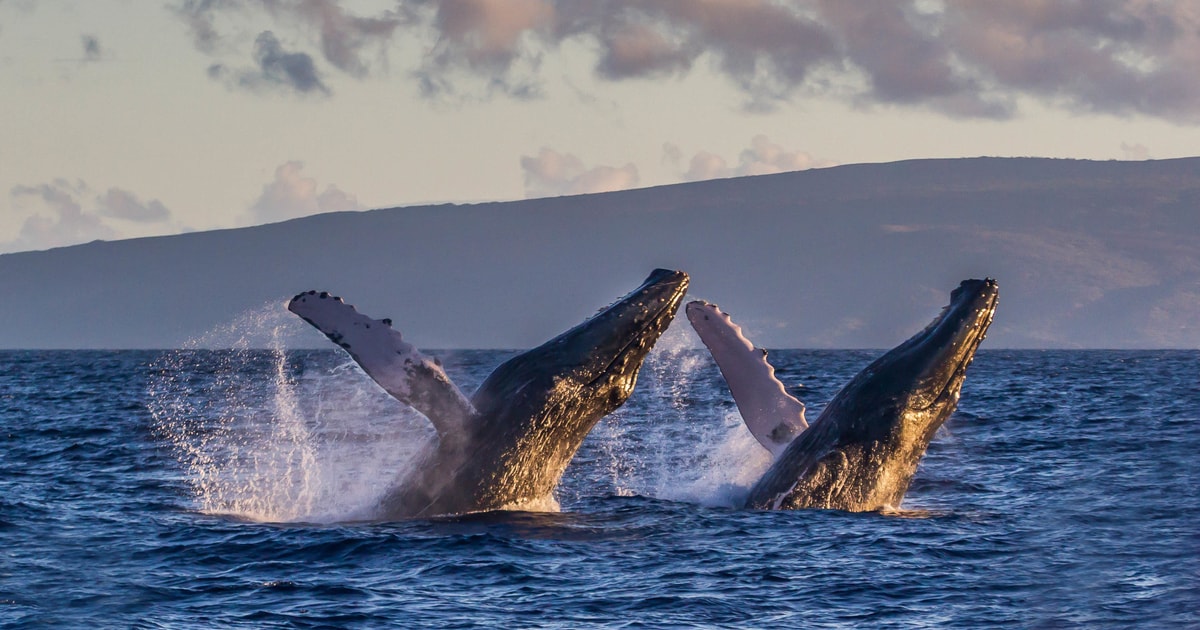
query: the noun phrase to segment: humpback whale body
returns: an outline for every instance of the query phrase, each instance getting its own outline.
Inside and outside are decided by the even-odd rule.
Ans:
[[[687,305],[687,315],[724,375],[743,418],[754,436],[776,456],[773,464],[750,490],[746,506],[757,509],[790,509],[813,508],[867,511],[898,507],[933,436],[956,408],[965,372],[992,321],[999,293],[995,280],[966,280],[952,292],[949,305],[923,330],[874,361],[843,387],[810,425],[805,425],[803,404],[785,392],[766,359],[766,351],[755,349],[731,320],[714,305],[696,301]]]
[[[426,416],[434,426],[438,437],[426,450],[412,471],[381,499],[378,517],[386,519],[423,517],[520,507],[551,498],[558,480],[590,430],[603,417],[621,406],[633,391],[644,358],[673,319],[690,281],[684,272],[658,269],[638,288],[589,319],[536,348],[516,355],[495,369],[469,399],[450,381],[438,362],[404,341],[388,319],[376,320],[362,314],[333,295],[311,291],[294,296],[287,307],[339,345],[389,394]]]

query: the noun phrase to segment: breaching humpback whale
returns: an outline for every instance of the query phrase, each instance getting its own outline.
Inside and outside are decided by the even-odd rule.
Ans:
[[[898,507],[934,434],[955,410],[966,370],[992,321],[999,293],[995,280],[967,280],[951,293],[949,305],[923,330],[870,364],[837,393],[815,421],[806,427],[803,404],[785,392],[766,359],[766,351],[755,349],[731,320],[715,306],[702,302],[689,302],[686,313],[725,376],[749,430],[776,456],[773,464],[751,489],[745,505],[757,509],[787,509],[816,508],[867,511]]]
[[[412,471],[382,499],[378,517],[385,519],[424,517],[511,508],[550,498],[560,476],[590,430],[604,416],[621,406],[633,391],[642,362],[662,332],[670,325],[690,282],[684,272],[658,269],[637,289],[584,322],[541,345],[509,359],[494,370],[468,400],[449,379],[438,362],[405,342],[387,319],[373,320],[330,294],[311,291],[295,296],[287,306],[341,347],[389,394],[428,417],[438,434]]]

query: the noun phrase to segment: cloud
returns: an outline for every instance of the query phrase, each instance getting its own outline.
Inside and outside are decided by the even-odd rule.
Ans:
[[[361,78],[369,74],[370,64],[366,59],[369,49],[379,49],[390,41],[398,27],[409,21],[400,10],[387,12],[375,17],[362,17],[351,14],[335,0],[308,0],[295,5],[294,11],[302,21],[314,26],[319,34],[319,45],[324,59],[340,70],[352,76]],[[285,3],[270,3],[276,11],[287,11]]]
[[[1026,0],[1021,2],[902,0],[868,3],[837,0],[609,0],[395,0],[355,14],[346,0],[182,0],[176,8],[200,51],[222,55],[225,31],[240,28],[252,14],[270,19],[277,29],[291,29],[314,53],[282,51],[278,46],[259,56],[263,76],[320,91],[316,57],[349,76],[367,77],[400,39],[428,42],[426,53],[409,73],[426,95],[453,94],[471,86],[524,99],[539,95],[541,59],[573,41],[594,52],[591,69],[603,81],[657,79],[686,75],[700,66],[714,70],[744,94],[746,107],[760,111],[802,98],[823,97],[845,100],[861,107],[886,106],[921,108],[960,118],[1005,118],[1019,114],[1019,101],[1027,99],[1075,111],[1151,116],[1200,124],[1200,12],[1190,0]]]
[[[536,71],[543,55],[553,52],[568,40],[579,40],[596,52],[593,69],[597,77],[613,81],[667,77],[687,74],[701,57],[709,59],[720,72],[748,96],[748,105],[765,109],[793,93],[819,64],[837,61],[833,38],[805,10],[769,0],[610,0],[603,2],[524,0],[514,3],[501,0],[428,0],[420,3],[428,12],[415,14],[423,28],[432,30],[438,45],[419,73],[432,94],[455,91],[457,84],[473,76],[486,80],[488,88],[522,96],[538,92]]]
[[[180,231],[187,229],[173,222],[171,213],[165,205],[156,199],[143,202],[135,194],[120,188],[109,188],[103,195],[96,195],[84,181],[59,178],[49,183],[16,186],[9,193],[15,210],[29,213],[14,240],[0,243],[0,251],[16,251],[64,246],[100,239],[122,238],[131,235],[143,235],[147,232]]]
[[[476,70],[492,73],[506,71],[523,53],[522,40],[527,35],[549,35],[555,18],[554,4],[546,0],[450,0],[428,3],[433,5],[432,24],[438,34],[438,42],[431,57],[432,65],[446,67],[461,64]]]
[[[460,83],[478,80],[486,94],[502,93],[518,99],[531,99],[541,95],[537,77],[544,45],[555,40],[556,9],[553,0],[435,0],[413,2],[419,9],[411,13],[414,23],[431,32],[435,43],[414,74],[424,95],[431,97],[460,93]]]
[[[526,194],[528,198],[584,194],[622,190],[636,187],[639,182],[638,169],[631,163],[622,167],[600,166],[587,169],[577,156],[570,154],[565,154],[543,147],[536,156],[523,156],[520,161],[524,173]]]
[[[310,55],[300,52],[287,52],[272,31],[264,31],[256,37],[253,54],[257,68],[253,70],[232,70],[221,64],[213,64],[208,71],[210,78],[225,80],[229,85],[254,91],[279,90],[303,95],[316,94],[328,96],[332,92],[322,80]]]
[[[401,37],[432,43],[411,75],[428,97],[460,93],[465,85],[528,99],[540,94],[538,73],[543,55],[554,53],[566,40],[578,40],[597,52],[593,68],[596,76],[609,80],[642,79],[685,74],[703,57],[747,94],[753,106],[767,107],[795,92],[821,63],[838,63],[836,40],[816,18],[809,3],[787,4],[769,0],[607,0],[601,3],[560,0],[397,0],[367,15],[353,14],[341,0],[181,0],[174,9],[187,26],[197,50],[218,56],[227,40],[222,33],[240,28],[248,16],[269,17],[276,29],[291,28],[300,33],[319,33],[313,44],[327,63],[358,78],[372,74],[366,51],[374,49],[384,52]]]
[[[316,179],[302,175],[303,163],[298,161],[289,161],[276,168],[273,181],[264,186],[261,196],[250,206],[247,218],[250,223],[257,224],[281,221],[294,218],[327,212],[363,210],[355,196],[347,193],[332,185],[328,186],[320,193]]]
[[[670,142],[665,142],[662,147],[663,154],[661,161],[663,164],[674,165],[680,164],[683,158],[683,150],[677,145]]]
[[[940,25],[944,28],[942,38],[955,55],[978,76],[1004,90],[1032,96],[1079,110],[1120,114],[1138,113],[1200,122],[1200,83],[1194,70],[1200,59],[1200,13],[1190,1],[1128,2],[1117,0],[1074,0],[1009,3],[969,0],[949,4]]]
[[[103,56],[101,47],[98,38],[93,35],[85,34],[81,36],[81,42],[83,50],[83,62],[95,62],[100,60]]]
[[[175,12],[185,24],[189,30],[196,48],[205,53],[214,53],[221,38],[215,23],[216,15],[220,12],[241,8],[242,3],[235,0],[185,0],[175,8]]]
[[[832,166],[834,162],[817,159],[803,151],[788,151],[779,145],[772,142],[764,135],[757,135],[751,141],[751,145],[740,153],[737,166],[731,168],[724,158],[707,151],[700,151],[694,155],[684,176],[687,181],[696,181],[719,178],[759,175],[805,170],[810,168]]]
[[[385,9],[375,16],[358,16],[344,8],[340,0],[181,0],[173,9],[187,27],[196,48],[207,54],[218,55],[229,45],[222,32],[231,29],[235,30],[255,13],[263,13],[279,26],[316,35],[315,45],[324,59],[336,68],[352,76],[363,77],[370,72],[369,51],[373,48],[381,52],[393,38],[398,27],[412,20],[407,16],[413,11],[400,1],[395,9]]]
[[[1148,148],[1144,145],[1139,143],[1131,144],[1123,142],[1121,144],[1122,159],[1129,160],[1147,160],[1151,158]]]
[[[742,151],[739,157],[739,174],[750,175],[767,174],[803,170],[816,167],[833,165],[832,162],[814,159],[810,154],[800,151],[790,152],[783,149],[780,145],[772,143],[766,136],[761,134],[753,137],[750,147]]]
[[[316,71],[312,58],[306,54],[285,51],[276,37],[269,31],[263,31],[255,40],[254,57],[261,72],[259,76],[250,80],[283,85],[302,93],[307,93],[317,91],[328,94],[329,90],[321,80]]]
[[[827,24],[836,32],[840,53],[847,65],[861,73],[865,79],[866,88],[854,97],[858,103],[922,104],[955,116],[1001,118],[1011,115],[1014,106],[1008,98],[990,93],[973,73],[961,71],[954,62],[953,51],[935,35],[937,27],[936,20],[917,11],[913,3],[869,3],[820,0],[820,11]]]
[[[50,183],[31,186],[17,186],[12,189],[10,195],[18,203],[27,197],[42,201],[42,206],[50,215],[40,213],[29,216],[23,224],[15,241],[6,244],[8,252],[29,249],[42,249],[80,243],[98,239],[109,239],[116,236],[116,232],[105,224],[99,214],[84,211],[78,199],[88,191],[86,184],[80,181],[73,182],[59,178]]]
[[[684,178],[689,181],[697,181],[735,176],[733,170],[729,168],[727,162],[718,155],[705,151],[700,151],[691,159],[688,171],[684,174]]]
[[[118,188],[110,188],[106,193],[97,198],[99,215],[143,223],[160,223],[169,221],[171,217],[170,211],[158,200],[154,199],[144,203],[134,193]]]

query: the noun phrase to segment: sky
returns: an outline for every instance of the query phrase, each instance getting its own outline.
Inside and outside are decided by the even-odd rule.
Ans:
[[[877,2],[729,0],[0,0],[0,254],[93,241],[253,225],[324,212],[433,203],[505,200],[596,192],[845,164],[934,157],[1029,156],[1095,159],[1157,159],[1196,155],[1200,134],[1200,2],[1140,0],[882,0]]]

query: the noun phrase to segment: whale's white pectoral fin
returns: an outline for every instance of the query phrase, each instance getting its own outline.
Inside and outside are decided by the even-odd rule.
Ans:
[[[377,320],[357,312],[354,307],[325,292],[308,291],[297,295],[288,303],[288,309],[305,320],[350,354],[368,375],[393,397],[409,405],[429,418],[440,435],[460,432],[466,422],[476,414],[469,401],[450,380],[438,362],[402,339],[401,333],[393,329],[389,319]]]
[[[774,369],[766,359],[766,351],[755,347],[742,333],[742,329],[715,305],[696,300],[686,306],[687,317],[716,362],[729,387],[743,420],[756,439],[777,457],[795,436],[807,428],[804,404],[786,392],[784,385],[775,377]]]

